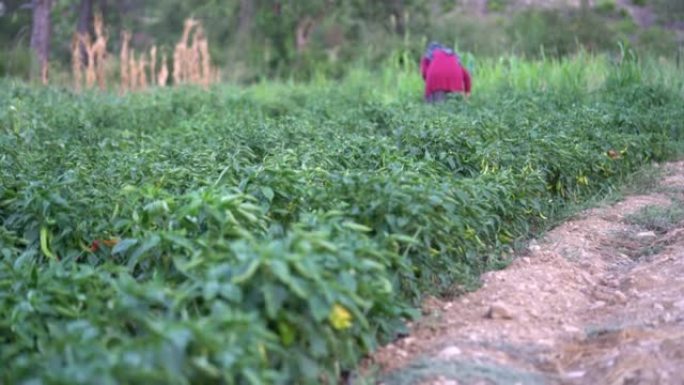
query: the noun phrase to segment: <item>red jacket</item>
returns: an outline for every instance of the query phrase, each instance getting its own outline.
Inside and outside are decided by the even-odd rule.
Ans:
[[[471,80],[470,75],[466,69],[462,66],[455,55],[450,55],[440,49],[434,51],[432,61],[424,56],[421,61],[421,74],[426,83],[425,90],[425,96],[430,96],[434,91],[453,92],[461,92],[470,93],[471,89]]]

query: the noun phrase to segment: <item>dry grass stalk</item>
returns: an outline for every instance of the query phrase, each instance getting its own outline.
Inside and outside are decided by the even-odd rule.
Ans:
[[[182,66],[181,62],[184,55],[184,47],[177,44],[174,50],[173,57],[173,81],[175,85],[181,84],[181,80],[182,76],[181,72]]]
[[[174,84],[195,84],[207,87],[212,83],[219,81],[221,75],[219,70],[212,67],[207,37],[203,28],[197,20],[190,18],[185,21],[182,35],[173,52],[173,68],[172,75]],[[137,59],[134,51],[131,47],[132,34],[128,31],[122,31],[121,48],[119,55],[120,77],[120,93],[137,90],[144,89],[151,85],[167,86],[170,75],[167,54],[162,55],[161,64],[158,71],[157,63],[158,50],[156,46],[152,46],[148,53],[141,53]],[[85,83],[88,88],[92,88],[97,83],[100,89],[106,89],[107,37],[102,17],[99,13],[94,20],[95,41],[87,34],[75,36],[72,42],[72,67],[75,90],[81,90],[85,70]],[[87,56],[87,63],[84,68],[83,54],[79,46],[85,47],[84,51]],[[44,71],[46,78],[48,72]]]
[[[75,33],[72,38],[71,50],[72,62],[72,72],[74,83],[74,89],[78,92],[80,92],[81,88],[83,66],[82,61],[82,55],[80,47],[80,39],[79,35]]]
[[[156,46],[152,46],[150,50],[150,83],[153,87],[154,86],[156,82],[156,72],[157,52],[157,48]]]
[[[128,31],[123,31],[122,36],[122,43],[120,55],[120,92],[123,93],[129,89],[130,83],[129,58],[129,48],[131,37],[131,33]]]
[[[174,84],[185,84],[185,83],[202,85],[206,87],[218,80],[217,71],[212,68],[207,38],[204,30],[201,24],[192,18],[185,21],[182,37],[175,47],[173,59],[173,76]],[[192,38],[190,44],[190,37],[192,33]]]
[[[146,89],[148,85],[146,71],[147,62],[144,53],[142,53],[137,63],[138,68],[137,71],[139,78],[137,82],[138,88],[142,90]]]
[[[94,23],[96,36],[94,43],[88,34],[76,34],[72,40],[72,70],[74,78],[74,83],[76,90],[80,90],[83,76],[83,58],[80,46],[83,46],[86,55],[87,63],[85,70],[85,77],[86,87],[92,88],[97,81],[100,89],[106,89],[106,68],[107,52],[106,48],[107,42],[107,37],[104,31],[104,25],[100,14],[96,14]]]
[[[201,58],[201,68],[202,74],[200,78],[201,83],[207,88],[212,82],[214,77],[212,73],[209,50],[208,45],[208,40],[201,29],[196,33],[202,37],[198,41],[198,47]]]
[[[129,77],[128,89],[132,91],[137,90],[138,86],[138,81],[139,77],[138,72],[138,67],[136,63],[135,56],[135,52],[131,50],[130,52],[128,65]]]
[[[164,53],[162,57],[162,61],[161,68],[158,75],[157,84],[162,87],[166,86],[168,80],[169,72],[167,62],[167,55]]]
[[[193,36],[192,43],[189,50],[186,53],[187,55],[185,59],[188,74],[189,82],[193,84],[198,84],[201,80],[202,76],[201,72],[200,59],[200,50],[199,48],[203,33],[201,27],[198,27],[196,31]]]
[[[162,59],[162,66],[158,76],[158,85],[162,86],[166,86],[169,78],[168,59],[166,53],[164,53]]]
[[[48,74],[49,68],[49,64],[47,60],[43,60],[41,63],[41,80],[43,85],[47,85],[49,79]]]
[[[211,83],[220,83],[222,75],[221,71],[219,68],[215,68],[213,71],[213,75],[211,77]]]
[[[94,17],[94,26],[96,37],[96,39],[92,47],[95,61],[95,69],[97,82],[100,89],[103,90],[106,88],[106,71],[107,51],[106,47],[108,38],[105,32],[102,14],[98,13]]]
[[[182,84],[187,78],[187,60],[189,48],[188,43],[189,37],[192,30],[199,22],[191,18],[185,20],[184,27],[181,39],[175,46],[173,60],[174,60],[173,73],[174,84]]]
[[[85,80],[86,78],[86,87],[91,89],[94,85],[96,80],[95,59],[95,53],[96,55],[94,44],[92,44],[90,36],[86,35],[80,35],[80,39],[82,44],[85,48],[87,58],[86,73]]]

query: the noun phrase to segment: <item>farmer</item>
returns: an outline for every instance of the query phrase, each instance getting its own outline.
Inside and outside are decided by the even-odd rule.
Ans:
[[[429,44],[425,54],[422,59],[420,64],[422,76],[425,82],[425,98],[427,102],[432,103],[442,101],[446,98],[446,94],[453,93],[463,93],[469,96],[471,89],[471,80],[470,75],[466,69],[461,65],[459,57],[450,49],[438,43],[433,42]]]

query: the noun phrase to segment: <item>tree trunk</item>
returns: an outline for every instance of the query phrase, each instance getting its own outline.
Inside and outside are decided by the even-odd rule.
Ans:
[[[404,35],[406,26],[405,27],[404,9],[402,0],[392,0],[391,5],[392,3],[392,11],[391,11],[395,18],[396,22],[395,32],[400,35]]]
[[[325,4],[323,9],[318,12],[314,17],[306,15],[297,22],[295,33],[295,38],[296,50],[298,54],[303,53],[308,48],[311,36],[311,33],[315,27],[321,23],[334,5],[334,0],[328,0]]]
[[[240,0],[239,16],[238,25],[238,29],[237,34],[239,43],[242,44],[246,43],[250,35],[252,28],[254,16],[255,11],[254,0]]]
[[[84,36],[88,36],[92,35],[93,31],[93,0],[81,0],[79,8],[79,12],[77,26],[77,34]],[[87,49],[83,43],[80,44],[81,60],[84,67],[88,65],[88,60]]]
[[[310,38],[310,34],[314,26],[315,22],[311,17],[307,16],[298,22],[296,30],[296,47],[297,53],[301,54],[305,51],[309,44]]]
[[[582,11],[586,12],[589,10],[590,6],[591,5],[589,0],[581,0],[580,3],[580,7]]]
[[[51,20],[50,16],[53,0],[32,0],[32,31],[30,44],[38,63],[33,63],[31,76],[33,80],[39,76],[44,84],[47,84],[48,75],[47,77],[49,55],[51,34]]]

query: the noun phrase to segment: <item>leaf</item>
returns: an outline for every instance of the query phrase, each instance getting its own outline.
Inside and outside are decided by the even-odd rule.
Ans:
[[[323,358],[329,353],[326,341],[323,335],[316,333],[310,333],[308,336],[310,346],[310,350],[311,354],[315,357],[319,357]]]
[[[309,308],[316,322],[321,322],[327,318],[330,311],[330,307],[323,297],[317,294],[310,297],[309,302]]]
[[[273,200],[274,196],[275,195],[273,190],[269,187],[265,186],[262,186],[261,189],[262,194],[266,197],[269,202],[270,202]]]
[[[251,260],[247,265],[243,267],[243,273],[233,277],[232,282],[234,284],[240,284],[245,282],[249,280],[257,271],[261,264],[259,260]]]
[[[296,336],[296,330],[288,323],[284,321],[278,321],[277,326],[280,337],[281,337],[281,341],[285,347],[289,347],[294,343]]]
[[[112,254],[121,254],[125,253],[128,249],[138,243],[138,239],[132,239],[128,238],[130,239],[123,239],[116,244],[113,248],[112,250]]]
[[[260,376],[253,370],[249,368],[246,368],[242,370],[242,374],[247,380],[251,385],[264,385],[264,382],[260,380],[261,376]]]
[[[159,235],[155,234],[145,240],[145,242],[136,249],[129,258],[127,266],[129,269],[133,269],[137,264],[139,259],[142,255],[155,247],[160,243],[161,239]]]
[[[205,374],[213,378],[219,378],[222,372],[216,366],[209,362],[208,358],[205,356],[200,357],[196,357],[192,359],[192,362],[195,367],[199,369]]]
[[[330,242],[320,239],[313,239],[311,243],[318,247],[319,247],[325,251],[333,253],[339,251],[339,248],[334,244]]]
[[[189,251],[194,251],[195,247],[192,242],[188,239],[181,236],[176,235],[172,234],[163,234],[162,237],[173,244],[185,249]]]
[[[345,289],[350,291],[351,292],[355,292],[357,289],[357,283],[356,279],[353,275],[348,272],[342,272],[338,277],[338,281]]]
[[[401,234],[393,234],[389,236],[391,237],[390,238],[403,242],[414,245],[420,245],[420,241],[415,238],[407,235]]]
[[[38,253],[38,250],[34,248],[26,248],[19,256],[14,262],[13,267],[16,270],[23,268],[26,264],[31,262]]]
[[[225,283],[220,285],[219,292],[222,297],[230,301],[237,303],[241,302],[243,298],[242,290],[238,287],[230,283]]]
[[[297,278],[292,276],[289,269],[288,265],[284,262],[280,260],[272,260],[270,263],[270,269],[278,279],[290,288],[295,294],[301,298],[306,298],[307,294],[304,288],[302,287]]]
[[[165,213],[169,212],[169,208],[167,202],[163,200],[159,200],[151,202],[144,206],[143,210],[148,213],[151,214],[158,214]]]
[[[298,359],[299,363],[299,367],[305,379],[310,380],[316,379],[320,371],[320,369],[318,365],[315,361],[308,357],[304,355],[299,355]]]
[[[51,197],[53,203],[55,203],[61,207],[64,208],[68,208],[69,206],[67,201],[60,195],[56,193],[52,193],[51,195],[50,193],[50,199]]]
[[[191,340],[193,336],[191,331],[186,328],[182,327],[177,327],[169,331],[167,331],[166,336],[172,341],[174,346],[179,350],[184,351]]]
[[[249,223],[254,223],[258,222],[258,217],[254,215],[254,214],[242,208],[238,208],[236,211],[241,214],[242,218],[243,218]]]
[[[261,288],[264,297],[265,307],[266,313],[268,317],[272,319],[276,318],[277,314],[281,309],[286,297],[280,289],[280,287],[271,283],[265,283]]]
[[[211,281],[205,283],[203,287],[203,298],[208,301],[210,301],[214,299],[218,294],[220,287],[219,283],[215,280],[211,280]]]
[[[366,226],[356,223],[348,221],[342,224],[342,226],[355,231],[364,232],[370,232],[373,230],[372,229]]]

